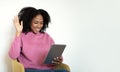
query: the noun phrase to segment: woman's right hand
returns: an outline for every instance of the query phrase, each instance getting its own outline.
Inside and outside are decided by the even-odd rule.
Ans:
[[[62,57],[58,57],[54,58],[54,60],[52,62],[53,65],[57,65],[61,64],[63,60],[62,61]]]
[[[13,22],[14,25],[16,29],[16,35],[19,36],[22,31],[23,27],[23,23],[22,20],[20,24],[19,21],[19,20],[18,16],[15,16]]]

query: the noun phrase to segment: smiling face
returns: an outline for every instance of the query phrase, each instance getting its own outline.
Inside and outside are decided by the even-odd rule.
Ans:
[[[42,29],[43,25],[43,16],[39,14],[40,15],[35,16],[32,20],[31,25],[31,30],[35,33],[40,33],[38,32]]]

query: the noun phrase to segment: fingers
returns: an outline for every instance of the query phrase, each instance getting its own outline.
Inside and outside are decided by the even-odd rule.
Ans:
[[[23,21],[19,22],[19,20],[18,16],[15,16],[13,22],[17,32],[20,33],[22,32],[23,26]]]
[[[52,64],[56,64],[54,65],[60,64],[60,62],[52,61]]]
[[[19,19],[18,16],[14,16],[14,21],[13,19],[14,24],[15,24],[19,23]]]
[[[63,60],[59,57],[55,57],[57,58],[54,58],[54,60],[59,61]]]
[[[53,58],[55,59],[51,62],[54,64],[58,64],[62,63],[62,59],[59,57],[55,57],[57,58]]]
[[[14,16],[13,22],[14,26],[16,22],[16,16]]]
[[[18,25],[23,26],[23,22],[22,20],[19,24],[19,19],[18,16],[15,16],[14,19],[14,24],[18,24]]]
[[[21,21],[21,26],[23,29],[23,21]]]
[[[18,16],[14,16],[13,25],[14,23],[15,27],[19,26],[20,25],[19,22]]]

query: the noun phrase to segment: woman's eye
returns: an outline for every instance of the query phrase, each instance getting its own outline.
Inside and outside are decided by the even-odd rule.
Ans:
[[[44,24],[42,23],[44,22],[40,23],[40,24]]]
[[[34,22],[34,24],[38,24],[38,22]]]
[[[35,21],[34,24],[40,24],[38,23],[43,24],[43,22],[41,22]]]

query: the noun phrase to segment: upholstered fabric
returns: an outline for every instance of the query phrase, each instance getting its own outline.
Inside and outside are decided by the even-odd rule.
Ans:
[[[48,70],[42,72],[71,72],[70,71],[70,69],[68,65],[66,64],[62,64],[64,63],[60,64],[56,66],[55,66],[54,70]],[[16,60],[12,60],[12,68],[13,72],[25,72],[24,66]],[[30,71],[31,72],[37,72],[35,71],[40,72],[42,71],[40,71],[35,70],[37,71],[33,70],[29,71],[31,70],[26,70],[26,72]]]

